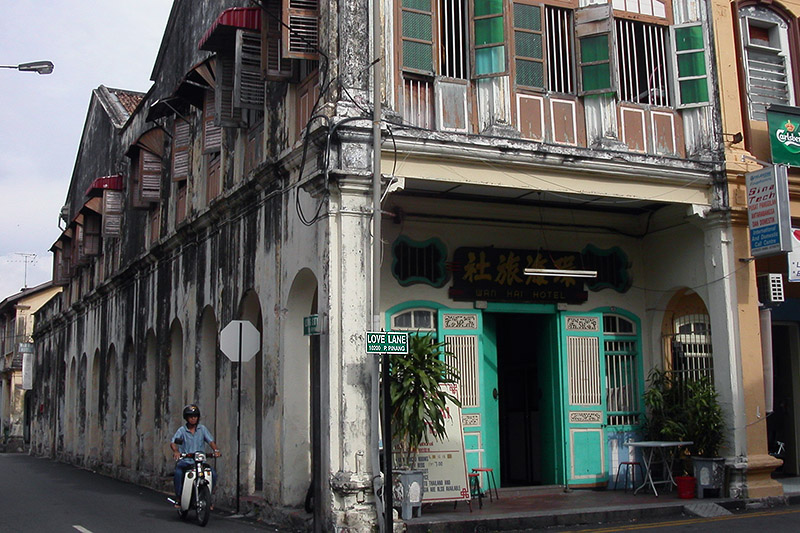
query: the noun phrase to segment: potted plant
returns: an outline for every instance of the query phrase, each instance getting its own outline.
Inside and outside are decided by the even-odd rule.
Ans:
[[[684,419],[687,430],[685,439],[693,442],[689,449],[692,459],[694,475],[697,480],[697,492],[698,498],[702,498],[706,489],[716,490],[721,497],[724,481],[724,458],[719,457],[719,452],[724,442],[724,419],[721,406],[718,401],[718,394],[715,389],[711,378],[706,377],[685,384],[686,392],[684,404]]]
[[[443,359],[445,343],[434,343],[431,333],[409,336],[409,353],[392,355],[389,379],[391,403],[392,447],[399,451],[398,464],[398,478],[401,487],[411,487],[416,481],[419,492],[416,496],[421,504],[422,472],[414,470],[420,444],[435,439],[446,437],[445,412],[448,400],[460,407],[460,401],[439,385],[459,381],[458,372]],[[399,501],[403,502],[404,518],[410,518],[405,511],[409,509],[408,490],[404,490]]]
[[[717,489],[721,491],[724,478],[724,459],[717,456],[724,442],[724,418],[712,380],[708,377],[682,382],[675,380],[672,372],[654,369],[648,377],[648,387],[643,398],[648,411],[644,427],[645,440],[691,441],[693,445],[689,445],[679,464],[685,477],[691,477],[687,474],[693,470],[698,497],[703,497],[704,489]],[[690,459],[692,468],[688,467]]]

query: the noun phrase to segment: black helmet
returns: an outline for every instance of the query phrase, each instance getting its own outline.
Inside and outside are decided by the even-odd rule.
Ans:
[[[188,416],[195,416],[200,417],[200,411],[198,406],[194,404],[191,404],[184,407],[183,412],[183,418],[188,421]]]

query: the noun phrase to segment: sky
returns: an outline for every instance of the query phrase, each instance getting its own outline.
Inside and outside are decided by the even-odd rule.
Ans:
[[[100,86],[145,92],[151,87],[150,77],[173,0],[137,0],[133,2],[91,2],[87,0],[0,0],[0,65],[15,65],[32,61],[49,60],[55,64],[53,74],[47,75],[2,68],[0,72],[0,301],[16,293],[24,286],[32,287],[52,279],[52,254],[49,249],[61,233],[58,223],[59,212],[65,201],[92,91]]]

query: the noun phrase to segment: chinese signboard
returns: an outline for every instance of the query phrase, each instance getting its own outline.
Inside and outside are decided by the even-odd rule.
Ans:
[[[452,261],[453,283],[449,292],[451,299],[471,301],[478,300],[516,302],[528,301],[582,303],[588,299],[582,280],[570,277],[528,276],[524,274],[524,268],[571,270],[583,268],[581,253],[538,250],[527,250],[489,247],[483,248],[462,247],[455,250]]]
[[[755,257],[769,256],[791,251],[791,227],[788,194],[788,180],[785,166],[778,165],[746,174],[746,182],[751,248],[751,254]]]
[[[772,105],[767,110],[768,129],[773,163],[794,166],[800,166],[800,108],[776,105]]]
[[[461,409],[448,400],[445,415],[446,437],[441,441],[436,440],[428,443],[422,443],[419,447],[416,462],[411,469],[423,471],[424,476],[424,483],[423,502],[427,503],[447,501],[469,500],[470,496],[461,419]],[[453,383],[440,385],[458,398],[458,385]]]

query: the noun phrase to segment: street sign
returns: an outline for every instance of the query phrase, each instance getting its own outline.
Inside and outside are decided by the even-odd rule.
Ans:
[[[304,329],[304,336],[315,335],[320,335],[322,331],[321,325],[318,314],[315,314],[304,317],[303,321]]]
[[[366,332],[366,353],[379,354],[385,353],[408,354],[408,332]]]
[[[260,350],[260,334],[250,321],[242,320],[233,320],[220,332],[220,348],[225,355],[233,362],[238,362],[241,354],[241,362],[247,362]]]
[[[19,343],[18,348],[19,353],[26,354],[30,354],[34,353],[34,347],[33,343],[25,342],[21,342],[23,343]]]

